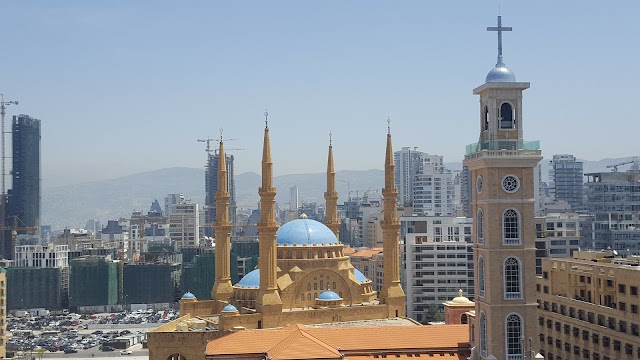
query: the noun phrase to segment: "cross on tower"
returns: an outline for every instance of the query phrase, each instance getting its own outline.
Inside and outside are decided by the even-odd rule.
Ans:
[[[498,34],[498,62],[501,63],[502,61],[502,32],[505,31],[512,31],[512,27],[503,27],[501,21],[501,17],[500,14],[497,18],[497,27],[487,27],[487,31],[496,31]]]

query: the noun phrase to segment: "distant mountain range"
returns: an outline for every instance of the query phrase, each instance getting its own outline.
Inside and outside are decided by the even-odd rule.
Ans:
[[[153,200],[157,199],[163,207],[165,195],[171,193],[182,193],[187,198],[203,206],[204,202],[204,184],[205,174],[204,169],[176,167],[134,174],[118,178],[58,187],[46,188],[42,189],[42,224],[52,225],[53,229],[61,229],[67,227],[84,227],[88,219],[94,218],[103,221],[130,216],[133,210],[148,211]],[[273,179],[278,192],[276,200],[282,208],[288,207],[289,197],[289,188],[295,186],[299,188],[299,201],[324,203],[324,193],[326,185],[326,173],[296,174],[277,176]],[[337,190],[340,194],[340,203],[348,198],[348,189],[351,189],[352,196],[362,196],[365,191],[380,191],[384,182],[384,171],[375,169],[366,171],[338,171],[336,175],[337,181]],[[238,207],[256,208],[259,200],[258,189],[261,180],[260,175],[252,171],[236,175],[236,196]]]
[[[148,211],[153,200],[157,199],[163,207],[165,195],[169,193],[183,193],[186,197],[199,204],[204,204],[204,169],[177,167],[139,173],[118,178],[43,189],[42,194],[42,224],[52,225],[53,229],[61,229],[65,227],[84,227],[88,219],[94,218],[103,221],[130,216],[133,210]],[[289,188],[295,186],[299,188],[299,201],[324,203],[324,194],[326,183],[326,174],[322,173],[296,174],[278,176],[273,179],[278,192],[276,199],[282,209],[288,207],[289,197]],[[352,197],[361,196],[368,191],[380,191],[384,182],[383,170],[374,169],[365,171],[337,171],[337,190],[340,194],[339,203],[348,199],[350,188]],[[259,200],[257,192],[260,182],[260,175],[252,171],[236,175],[236,192],[238,206],[256,208]],[[584,161],[584,173],[610,171],[606,166],[628,161],[631,157],[592,161]],[[542,164],[542,173],[545,180],[548,173],[549,159],[543,159]],[[462,166],[460,162],[444,164],[451,170],[460,170]],[[627,170],[630,165],[626,165],[619,170]]]

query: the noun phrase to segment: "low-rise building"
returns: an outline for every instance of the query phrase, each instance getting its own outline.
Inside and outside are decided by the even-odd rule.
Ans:
[[[589,216],[575,213],[550,213],[543,217],[536,217],[535,221],[536,235],[536,275],[542,275],[542,258],[559,258],[572,257],[573,253],[580,249],[580,240],[582,224]]]

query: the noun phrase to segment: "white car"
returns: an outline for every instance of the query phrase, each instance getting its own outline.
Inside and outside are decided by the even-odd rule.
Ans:
[[[121,350],[120,353],[120,355],[131,355],[132,353],[132,351],[130,350]]]

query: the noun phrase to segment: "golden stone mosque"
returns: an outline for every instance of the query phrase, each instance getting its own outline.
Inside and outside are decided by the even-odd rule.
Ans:
[[[397,195],[394,179],[394,163],[391,133],[387,134],[385,165],[385,186],[382,191],[384,215],[381,225],[383,233],[384,271],[383,286],[380,295],[373,290],[371,281],[351,265],[349,258],[343,254],[343,246],[338,239],[340,225],[337,208],[338,194],[335,189],[335,173],[332,144],[330,140],[327,167],[326,210],[324,224],[302,216],[281,226],[276,222],[275,189],[273,185],[273,162],[271,153],[267,112],[265,115],[265,124],[262,163],[262,181],[259,189],[261,217],[258,225],[259,235],[259,267],[247,274],[235,286],[231,282],[230,270],[231,226],[228,213],[230,195],[228,191],[224,144],[219,142],[218,189],[216,196],[216,221],[214,225],[216,242],[216,271],[211,300],[200,301],[188,291],[180,301],[180,317],[148,333],[149,358],[161,360],[170,359],[177,360],[202,358],[208,341],[244,329],[262,329],[282,327],[292,324],[314,324],[405,317],[405,295],[400,283],[399,222],[396,205]]]

